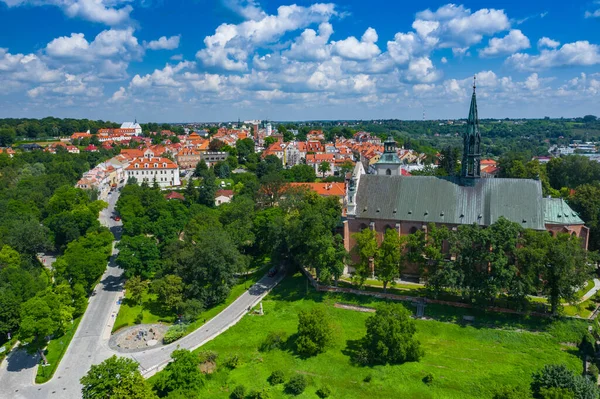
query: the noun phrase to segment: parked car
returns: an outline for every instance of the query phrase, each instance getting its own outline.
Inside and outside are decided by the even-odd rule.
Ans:
[[[112,217],[111,215],[111,219],[116,220],[114,221],[119,221],[122,219],[118,216],[113,215]]]
[[[277,268],[273,267],[268,271],[268,276],[271,277],[275,276],[277,273]]]

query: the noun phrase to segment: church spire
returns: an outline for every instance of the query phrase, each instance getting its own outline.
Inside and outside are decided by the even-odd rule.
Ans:
[[[463,137],[464,141],[463,144],[464,148],[463,150],[462,171],[461,176],[469,178],[478,178],[481,176],[480,167],[480,160],[481,156],[480,149],[481,135],[480,135],[478,114],[476,98],[476,78],[474,75],[473,87],[473,91],[468,119],[467,122],[467,129]]]

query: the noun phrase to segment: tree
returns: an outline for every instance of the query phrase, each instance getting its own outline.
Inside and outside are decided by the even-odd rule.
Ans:
[[[319,172],[321,173],[323,178],[325,177],[325,174],[329,172],[331,168],[331,164],[329,162],[325,161],[324,161],[320,163],[318,167]]]
[[[337,287],[339,278],[342,276],[345,266],[349,259],[349,255],[344,246],[342,236],[338,234],[333,237],[333,239],[328,241],[324,248],[319,252],[316,263],[317,263],[319,271],[318,275],[319,281],[325,284],[329,284],[333,278]]]
[[[399,277],[401,264],[401,240],[397,231],[391,229],[387,229],[384,235],[384,238],[376,255],[375,262],[375,274],[377,277],[383,284],[384,293],[387,293],[387,286],[390,282],[394,285],[395,279]]]
[[[600,393],[596,383],[583,376],[576,375],[564,365],[547,365],[538,372],[533,373],[532,377],[531,390],[535,398],[553,397],[548,395],[548,390],[553,389],[566,390],[571,392],[576,399],[597,399]],[[554,394],[558,393],[554,390]]]
[[[209,169],[209,171],[205,173],[203,178],[202,183],[198,191],[198,203],[210,207],[215,207],[215,197],[217,189],[216,181],[216,177],[213,171]]]
[[[154,385],[155,388],[159,393],[161,397],[165,396],[174,391],[180,391],[188,395],[182,397],[195,397],[202,385],[202,375],[198,367],[199,360],[196,354],[184,349],[176,349],[171,355],[173,361],[168,364],[163,372],[158,375]]]
[[[418,361],[424,354],[420,346],[420,342],[413,337],[416,332],[415,322],[410,318],[411,315],[409,311],[401,305],[389,303],[390,304],[382,304],[377,307],[376,313],[368,318],[365,323],[367,331],[366,335],[362,339],[360,343],[361,348],[366,353],[368,361],[372,364],[399,364],[412,361]]]
[[[60,298],[50,289],[45,290],[21,305],[21,319],[19,335],[21,342],[28,344],[27,349],[30,352],[41,351],[45,347],[48,337],[55,333],[60,334],[64,332],[67,326],[72,321],[73,308],[64,303],[61,303]],[[42,354],[45,363],[47,362]]]
[[[289,170],[286,171],[286,178],[288,181],[305,183],[310,182],[315,182],[316,176],[314,168],[308,165],[302,164],[292,166]]]
[[[255,146],[254,141],[250,138],[247,138],[236,141],[236,146],[238,153],[238,161],[243,164],[247,161],[247,157],[251,154],[255,152]]]
[[[130,295],[130,297],[134,304],[139,305],[142,301],[142,297],[144,293],[147,289],[149,285],[149,280],[143,280],[138,276],[134,276],[129,278],[125,284],[125,288]]]
[[[12,145],[15,140],[16,137],[16,133],[14,129],[9,127],[0,127],[0,147],[8,147]]]
[[[118,244],[119,252],[116,263],[125,270],[125,277],[130,278],[134,276],[140,276],[147,279],[152,277],[154,273],[160,268],[160,252],[155,238],[144,235],[138,235],[134,236],[124,235]]]
[[[181,277],[174,275],[166,275],[165,277],[155,280],[152,285],[153,292],[157,294],[159,302],[169,309],[175,310],[182,306],[183,302],[183,283]]]
[[[299,313],[298,336],[296,343],[298,352],[304,356],[313,356],[324,352],[329,344],[333,341],[333,331],[330,325],[328,315],[320,308],[316,307],[310,310],[303,310]]]
[[[9,246],[5,245],[1,247],[0,254],[0,269],[7,267],[16,267],[20,266],[21,262],[21,258],[20,254]]]
[[[352,161],[348,160],[345,160],[340,167],[340,175],[345,177],[347,173],[352,172],[353,168],[354,170],[354,165]]]
[[[196,203],[197,201],[198,191],[195,186],[192,178],[190,178],[186,187],[184,195],[186,200],[186,204],[190,205]]]
[[[451,176],[455,176],[460,170],[460,166],[459,162],[460,156],[460,151],[458,147],[446,146],[440,153],[440,163],[439,168],[444,171],[446,175]]]
[[[219,151],[226,145],[223,141],[216,139],[212,139],[209,144],[209,150],[212,151]]]
[[[200,159],[196,165],[193,175],[195,177],[203,177],[204,175],[208,170],[209,169],[204,159]]]
[[[375,231],[365,227],[362,231],[353,235],[356,242],[356,244],[353,251],[358,255],[359,259],[357,263],[355,263],[355,271],[353,277],[353,281],[360,286],[363,286],[365,280],[373,274],[371,268],[378,250]]]
[[[80,381],[82,385],[82,399],[101,399],[108,398],[131,399],[157,398],[153,392],[149,384],[141,375],[138,369],[138,364],[132,359],[113,356],[97,365],[92,365],[88,372]]]

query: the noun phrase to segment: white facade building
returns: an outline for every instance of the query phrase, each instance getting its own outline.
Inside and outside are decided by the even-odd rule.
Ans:
[[[135,135],[139,136],[140,135],[142,134],[142,129],[139,123],[138,124],[136,119],[134,122],[125,122],[121,125],[121,129],[135,129]]]
[[[144,181],[151,186],[155,181],[160,187],[181,186],[179,175],[179,168],[177,164],[167,158],[155,157],[151,150],[147,150],[142,158],[134,158],[126,168],[127,178],[135,178],[140,186]]]

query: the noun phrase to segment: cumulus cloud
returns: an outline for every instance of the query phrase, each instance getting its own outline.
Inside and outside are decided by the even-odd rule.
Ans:
[[[494,38],[490,39],[487,47],[479,51],[480,56],[484,57],[488,57],[512,54],[520,50],[530,48],[530,41],[519,29],[515,29],[510,31],[507,35],[502,38]]]
[[[360,42],[354,37],[352,36],[340,41],[332,42],[333,50],[335,54],[347,59],[360,61],[370,59],[380,54],[380,48],[375,44],[379,38],[374,28],[368,28],[363,35]]]
[[[263,19],[266,14],[259,5],[257,1],[253,0],[224,0],[224,4],[229,8],[238,14],[246,19],[257,20]]]
[[[154,40],[149,42],[148,43],[144,42],[144,47],[151,50],[169,50],[178,49],[180,42],[180,35],[172,36],[168,38],[165,36],[160,37],[158,40]]]
[[[521,70],[533,70],[565,66],[588,66],[600,64],[600,46],[592,44],[587,41],[576,41],[578,42],[568,43],[557,49],[542,49],[539,55],[531,55],[523,53],[517,53],[508,58],[506,62],[511,65]]]
[[[547,37],[543,37],[539,39],[537,44],[538,48],[542,48],[545,47],[553,49],[557,48],[560,44],[560,42],[554,40]]]
[[[327,59],[330,57],[330,45],[328,45],[329,39],[333,32],[333,28],[331,24],[327,22],[319,24],[318,33],[312,29],[305,29],[302,34],[291,44],[290,49],[284,52],[285,56],[291,59],[306,61],[319,61]]]
[[[0,0],[10,7],[29,5],[38,6],[51,5],[60,7],[66,15],[72,18],[79,18],[94,22],[101,23],[112,26],[123,24],[129,21],[131,11],[134,9],[128,4],[130,0]]]
[[[109,101],[112,102],[119,102],[125,100],[127,96],[126,90],[124,87],[120,87],[117,91],[115,91]]]
[[[266,15],[260,20],[249,20],[236,25],[232,24],[221,24],[216,30],[214,35],[208,36],[204,39],[205,48],[197,52],[196,57],[203,62],[205,66],[219,68],[231,71],[243,71],[247,69],[247,60],[251,51],[258,46],[273,43],[286,33],[305,28],[314,23],[328,22],[332,16],[337,15],[334,4],[317,3],[307,7],[295,5],[285,6],[280,6],[275,15]]]

